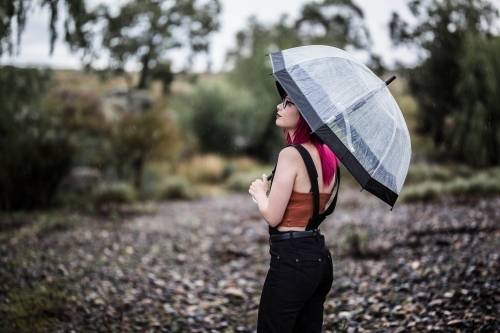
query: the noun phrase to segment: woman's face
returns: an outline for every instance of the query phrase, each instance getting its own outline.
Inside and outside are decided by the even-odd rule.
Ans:
[[[294,130],[298,123],[300,116],[299,112],[295,104],[293,104],[288,96],[286,96],[282,103],[277,104],[276,125],[283,129],[288,130]]]

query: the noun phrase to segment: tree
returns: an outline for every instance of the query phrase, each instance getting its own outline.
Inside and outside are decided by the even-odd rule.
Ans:
[[[449,144],[455,157],[471,165],[479,167],[486,167],[500,164],[500,97],[499,93],[500,89],[500,37],[489,38],[468,35],[465,41],[464,53],[459,62],[459,67],[462,74],[456,85],[454,95],[457,101],[457,108],[452,113],[452,129],[449,133]]]
[[[488,0],[412,0],[408,5],[417,22],[413,27],[401,19],[397,13],[393,13],[392,19],[389,25],[392,40],[395,45],[413,44],[426,52],[427,58],[423,60],[421,64],[409,71],[409,85],[411,93],[415,96],[419,105],[418,114],[418,132],[430,135],[434,143],[438,147],[445,143],[446,134],[446,123],[450,116],[451,111],[457,109],[459,105],[455,92],[457,84],[463,74],[460,65],[460,58],[464,51],[464,36],[469,35],[487,38],[491,36],[495,20],[498,16],[498,12]]]
[[[301,41],[305,44],[315,44],[328,45],[343,48],[347,45],[362,49],[369,48],[371,43],[369,33],[367,29],[364,25],[364,15],[362,10],[350,0],[323,0],[323,2],[314,2],[305,5],[302,9],[300,18],[296,21],[295,25],[298,30]]]
[[[269,27],[258,22],[256,18],[250,18],[247,29],[238,33],[236,37],[237,41],[236,48],[227,54],[228,62],[233,64],[233,68],[228,74],[229,81],[236,87],[247,90],[251,94],[251,99],[259,102],[248,104],[242,112],[251,115],[251,117],[241,114],[242,118],[247,120],[246,125],[254,130],[246,133],[244,140],[246,142],[244,152],[251,156],[266,160],[274,160],[277,152],[282,147],[279,129],[275,127],[276,105],[280,99],[276,89],[275,82],[269,75],[272,71],[269,58],[265,54],[292,47],[300,46],[301,42],[294,26],[286,23],[287,17],[282,17],[279,22]]]
[[[182,46],[189,47],[193,53],[202,52],[207,52],[209,48],[208,35],[219,28],[217,17],[220,11],[220,5],[218,0],[210,0],[201,5],[198,0],[132,0],[120,7],[117,15],[110,14],[107,8],[102,6],[95,11],[95,15],[102,18],[104,23],[102,46],[108,51],[112,61],[111,66],[117,69],[122,69],[129,60],[139,61],[142,65],[139,82],[137,88],[141,89],[145,88],[151,70],[167,60],[168,51]]]
[[[136,188],[140,188],[142,184],[142,173],[145,162],[149,159],[169,157],[174,153],[178,142],[178,132],[177,128],[170,117],[158,105],[157,108],[140,114],[129,114],[122,118],[116,125],[113,135],[114,147],[119,160],[126,164],[130,164],[133,170],[133,183]]]
[[[52,54],[57,37],[56,24],[60,14],[59,9],[59,4],[63,3],[66,9],[65,30],[65,40],[72,45],[72,49],[88,49],[90,45],[88,26],[84,25],[92,19],[87,13],[84,0],[43,0],[39,1],[29,0],[3,0],[0,9],[0,55],[5,53],[14,54],[14,45],[19,49],[20,40],[26,24],[28,11],[35,5],[41,8],[48,7],[51,15],[49,24],[50,32],[50,53]],[[17,36],[12,36],[15,30],[17,31]]]
[[[275,110],[279,99],[274,80],[268,77],[272,70],[269,58],[263,55],[285,49],[315,43],[319,43],[344,48],[348,46],[359,48],[368,48],[370,44],[367,31],[363,24],[363,14],[361,9],[353,4],[352,0],[324,0],[323,2],[308,4],[303,7],[300,18],[291,23],[285,15],[275,25],[266,26],[258,22],[255,18],[251,18],[247,28],[236,35],[237,44],[234,50],[228,53],[228,61],[233,67],[229,73],[229,78],[236,87],[244,88],[250,92],[253,99],[259,101],[258,105],[247,109],[252,115],[256,122],[252,136],[246,138],[247,144],[246,153],[252,156],[267,160],[274,160],[277,152],[282,146],[279,129],[275,125]]]

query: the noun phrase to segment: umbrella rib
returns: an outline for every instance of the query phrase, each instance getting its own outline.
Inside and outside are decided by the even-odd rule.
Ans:
[[[373,176],[375,175],[385,159],[390,149],[389,149],[392,145],[393,144],[396,132],[396,125],[397,124],[393,123],[393,127],[392,136],[390,142],[390,144],[388,145],[386,150],[384,154],[379,160],[379,164],[375,170],[372,175]]]

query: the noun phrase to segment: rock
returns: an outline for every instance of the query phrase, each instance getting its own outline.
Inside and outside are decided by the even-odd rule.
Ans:
[[[463,320],[457,319],[453,320],[447,322],[447,326],[458,326],[462,324],[463,324]]]
[[[241,289],[235,288],[227,288],[224,292],[225,296],[229,298],[230,302],[236,305],[239,305],[246,301],[247,297],[243,292]]]
[[[432,300],[428,305],[429,307],[433,307],[437,305],[440,305],[444,302],[440,299],[434,299],[436,300]]]
[[[352,314],[350,312],[346,311],[342,311],[338,313],[338,317],[341,318],[347,318],[347,319],[351,318]]]

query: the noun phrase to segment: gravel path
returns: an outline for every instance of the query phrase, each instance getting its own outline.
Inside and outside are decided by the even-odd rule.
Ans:
[[[267,228],[251,198],[244,193],[217,198],[207,198],[192,202],[167,202],[159,204],[155,213],[128,218],[118,221],[96,221],[67,230],[29,237],[12,236],[11,240],[0,245],[0,331],[11,332],[138,332],[254,332],[260,291],[268,268],[268,251]],[[427,331],[446,332],[500,332],[500,197],[462,200],[447,198],[435,203],[419,204],[398,204],[393,211],[367,193],[346,189],[341,191],[338,209],[323,224],[322,230],[333,253],[335,280],[325,306],[324,332],[333,332],[398,332]],[[21,291],[30,292],[43,310],[36,312],[44,320],[37,324],[19,314],[17,294]]]

